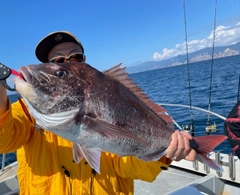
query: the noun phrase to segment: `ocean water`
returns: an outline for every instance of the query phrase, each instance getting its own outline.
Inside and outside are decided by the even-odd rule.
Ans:
[[[170,67],[162,69],[148,71],[134,74],[130,74],[130,77],[143,89],[150,99],[157,103],[182,104],[190,106],[189,84],[188,73],[188,69],[187,65],[182,65],[180,66]],[[212,89],[210,101],[210,111],[214,112],[224,117],[226,117],[232,108],[236,104],[238,97],[238,92],[240,56],[232,56],[230,57],[221,58],[213,60],[212,85]],[[199,107],[207,110],[208,108],[210,92],[210,77],[212,61],[210,60],[190,64],[189,69],[191,92],[191,98],[192,106]],[[171,117],[181,126],[190,123],[190,108],[163,106]],[[192,110],[192,117],[194,121],[195,136],[207,135],[205,129],[208,118],[208,114],[197,110]],[[211,115],[210,116],[210,124],[216,123],[218,132],[210,133],[213,134],[224,134],[223,125],[223,120]],[[227,140],[222,143],[214,150],[227,154],[231,152],[231,148]]]
[[[129,75],[139,87],[143,89],[150,99],[157,103],[182,104],[190,106],[188,71],[187,65],[180,65],[166,68],[148,71]],[[226,117],[237,101],[238,95],[239,71],[240,56],[234,56],[230,57],[215,59],[213,63],[212,82],[212,89],[210,101],[211,111]],[[190,74],[191,98],[192,106],[208,109],[210,89],[210,73],[212,60],[189,64]],[[163,106],[171,117],[181,126],[190,122],[190,108]],[[206,135],[205,129],[208,118],[208,114],[197,110],[192,110],[192,118],[194,121],[195,136]],[[223,127],[223,120],[211,115],[210,116],[210,120],[211,124],[216,123],[218,132],[210,133],[213,134],[224,134]],[[225,141],[214,150],[227,154],[231,152],[231,148],[228,142]],[[7,155],[7,164],[8,164],[16,160],[15,152]],[[17,101],[17,95],[9,95],[11,102]],[[0,165],[1,163],[1,155],[0,157]]]

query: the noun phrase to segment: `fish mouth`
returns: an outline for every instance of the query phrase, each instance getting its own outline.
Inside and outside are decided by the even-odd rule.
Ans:
[[[31,75],[26,67],[21,67],[19,70],[19,74],[21,74],[22,78],[18,76],[19,77],[14,77],[13,79],[15,86],[16,89],[22,96],[27,97],[35,97],[36,95],[37,94],[33,93],[34,89],[33,91],[32,79]]]
[[[32,79],[31,74],[30,74],[28,69],[26,68],[28,67],[21,67],[19,70],[19,74],[21,74],[23,80],[30,84],[32,83]]]

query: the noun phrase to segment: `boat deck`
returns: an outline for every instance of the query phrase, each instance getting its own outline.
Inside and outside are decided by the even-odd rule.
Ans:
[[[169,170],[165,171],[158,175],[155,181],[151,183],[144,182],[139,180],[135,181],[135,194],[138,195],[196,195],[236,195],[240,195],[240,184],[233,183],[219,179],[215,176],[211,174],[198,174],[195,172],[190,171],[173,166],[169,166]]]
[[[135,194],[138,195],[151,195],[159,194],[157,195],[163,195],[182,187],[188,185],[193,182],[203,177],[202,175],[199,175],[195,173],[194,174],[189,172],[183,171],[174,167],[170,166],[169,169],[160,173],[155,181],[151,183],[145,182],[140,180],[136,180],[135,183]]]

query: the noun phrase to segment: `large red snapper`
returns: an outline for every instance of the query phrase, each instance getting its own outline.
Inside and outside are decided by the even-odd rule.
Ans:
[[[172,134],[174,131],[171,118],[163,113],[166,111],[160,106],[152,102],[133,82],[123,68],[118,65],[107,71],[101,72],[97,70],[85,63],[65,63],[61,64],[45,63],[46,64],[24,66],[20,68],[19,72],[23,75],[24,79],[17,77],[14,80],[17,90],[24,98],[31,114],[35,118],[38,125],[43,128],[73,142],[73,155],[75,162],[79,163],[84,157],[97,172],[100,172],[100,161],[101,151],[105,151],[114,153],[120,156],[133,156],[146,161],[157,160],[166,154],[166,150],[170,143]],[[222,171],[221,167],[206,156],[211,151],[228,137],[221,135],[209,136],[195,137],[190,143],[191,147],[197,151],[197,159],[212,168],[218,171]]]

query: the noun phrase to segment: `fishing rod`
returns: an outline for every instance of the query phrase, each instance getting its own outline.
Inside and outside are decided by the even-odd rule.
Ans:
[[[211,126],[210,123],[210,116],[211,104],[212,88],[213,72],[214,56],[215,42],[216,26],[216,12],[217,4],[217,0],[215,1],[215,5],[214,22],[213,36],[212,51],[212,57],[211,62],[210,79],[209,96],[208,109],[209,113],[208,111],[208,116],[206,130],[207,135],[209,135],[210,132],[216,131],[216,126]]]
[[[188,71],[188,81],[189,97],[189,101],[190,107],[189,105],[190,110],[189,108],[190,114],[190,124],[188,125],[184,125],[186,126],[182,129],[185,130],[186,130],[190,132],[190,130],[193,137],[194,135],[194,121],[192,115],[192,104],[191,91],[190,74],[189,60],[188,51],[188,47],[187,30],[186,15],[186,11],[185,0],[183,2],[184,14],[184,18],[185,34],[185,38],[186,54],[186,59]]]
[[[240,74],[239,77],[238,89],[237,102],[239,101],[240,95]]]

